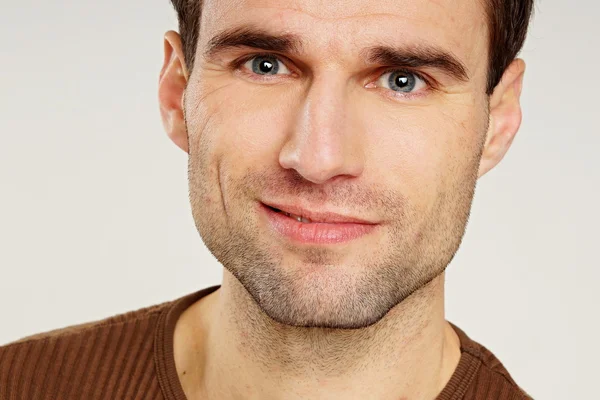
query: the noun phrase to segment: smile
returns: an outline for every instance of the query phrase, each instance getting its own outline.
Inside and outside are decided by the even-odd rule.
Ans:
[[[277,207],[258,202],[259,212],[268,220],[268,225],[278,236],[297,243],[308,244],[335,244],[347,242],[360,238],[374,231],[379,225],[375,223],[368,222],[356,218],[328,212],[309,212],[293,206],[283,206]]]
[[[274,208],[271,208],[276,212],[278,212],[283,214],[298,221],[298,222],[307,223],[312,223],[313,221],[307,218],[304,218],[301,216],[293,214]]]

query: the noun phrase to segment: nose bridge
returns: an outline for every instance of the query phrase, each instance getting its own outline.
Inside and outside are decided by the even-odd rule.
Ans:
[[[322,183],[338,175],[358,176],[362,170],[362,157],[359,150],[359,143],[360,139],[358,132],[354,132],[350,120],[349,109],[349,97],[347,81],[338,70],[329,69],[314,75],[311,83],[306,92],[297,115],[297,120],[290,138],[284,147],[280,156],[280,163],[285,168],[293,168],[306,179],[316,183]]]
[[[347,99],[345,82],[341,80],[338,74],[334,71],[328,71],[321,74],[316,78],[308,91],[304,105],[304,111],[303,120],[299,123],[304,129],[304,134],[308,135],[308,139],[334,143],[334,141],[340,139],[343,134],[343,126],[346,119],[346,108]]]

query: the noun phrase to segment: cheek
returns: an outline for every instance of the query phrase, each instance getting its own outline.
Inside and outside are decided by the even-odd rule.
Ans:
[[[208,116],[207,121],[205,132],[210,135],[214,156],[219,158],[231,168],[240,169],[254,168],[260,164],[271,164],[276,167],[278,161],[278,151],[288,134],[287,128],[293,119],[292,113],[295,108],[292,97],[284,92],[278,94],[276,89],[250,85],[246,83],[229,83],[212,91],[210,95],[203,98],[199,109]]]
[[[474,105],[466,106],[464,102],[460,105],[431,105],[419,107],[399,106],[376,113],[372,110],[370,116],[379,115],[379,118],[369,118],[369,159],[372,170],[377,175],[376,179],[388,182],[390,187],[408,195],[414,206],[420,209],[432,206],[437,196],[468,171],[477,152],[481,138],[485,129],[483,108]]]

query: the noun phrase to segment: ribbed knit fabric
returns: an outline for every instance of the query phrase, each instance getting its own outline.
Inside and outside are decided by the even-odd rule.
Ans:
[[[218,289],[219,285],[212,286],[172,301],[113,316],[105,319],[28,336],[0,347],[0,400],[98,400],[102,399],[121,400],[187,400],[178,378],[173,355],[173,335],[176,322],[184,310],[196,301]],[[456,370],[437,400],[523,400],[532,398],[519,388],[497,358],[485,348],[472,340],[461,330],[453,325],[460,339],[462,354]]]

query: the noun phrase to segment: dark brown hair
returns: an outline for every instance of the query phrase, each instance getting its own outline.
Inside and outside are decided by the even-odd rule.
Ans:
[[[505,70],[514,59],[523,46],[532,12],[534,0],[482,0],[487,2],[486,13],[489,30],[489,66],[487,82],[487,93],[490,94],[499,82]],[[186,65],[190,74],[193,69],[199,33],[199,27],[202,8],[202,0],[170,0],[178,15],[179,27]]]

